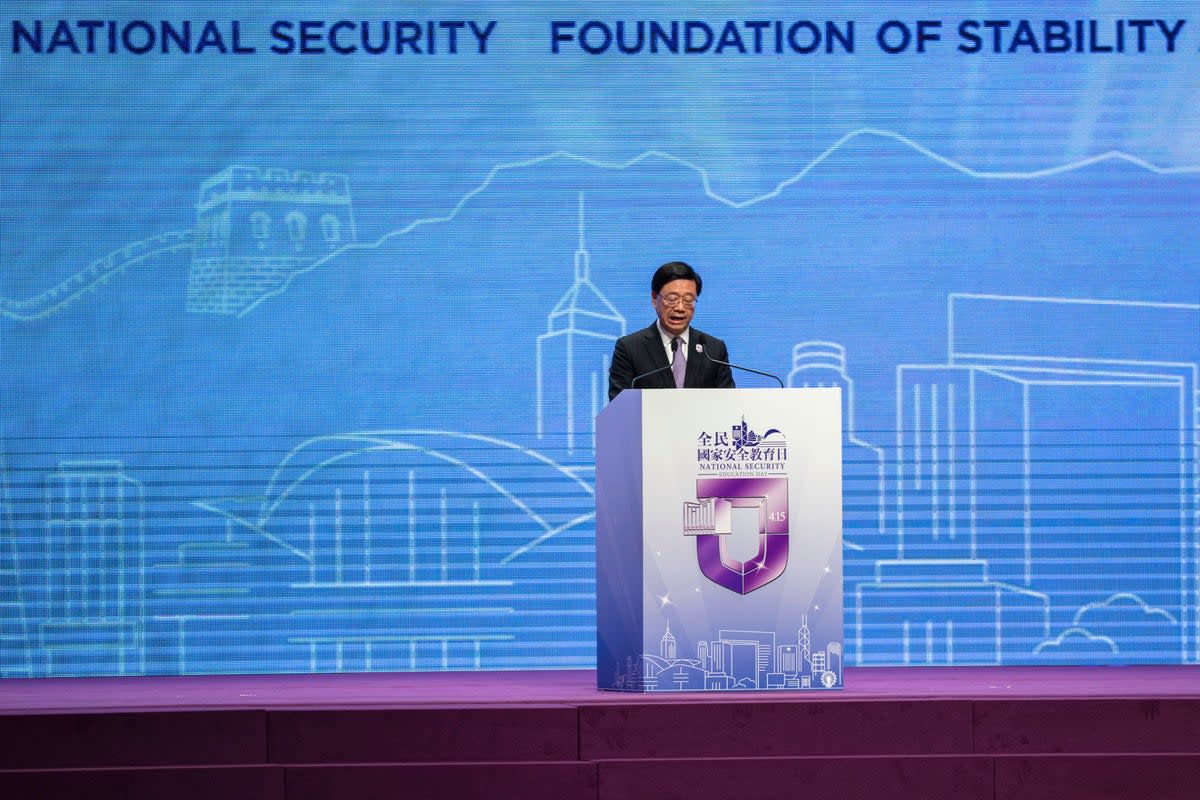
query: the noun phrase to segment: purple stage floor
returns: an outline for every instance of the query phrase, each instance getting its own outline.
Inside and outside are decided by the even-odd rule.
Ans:
[[[279,709],[301,707],[354,707],[549,704],[583,705],[640,702],[750,702],[929,699],[1062,698],[1200,698],[1200,666],[1140,666],[1136,667],[1074,667],[846,668],[844,690],[807,692],[633,693],[601,692],[595,688],[595,672],[585,670],[524,672],[263,675],[44,679],[12,679],[0,681],[0,714],[49,712],[190,709]]]
[[[597,691],[592,671],[160,677],[0,680],[0,797],[112,800],[287,800],[510,797],[535,800],[716,800],[802,796],[902,800],[1194,800],[1200,783],[1200,666],[1149,667],[923,668],[847,668],[844,691],[627,694]]]

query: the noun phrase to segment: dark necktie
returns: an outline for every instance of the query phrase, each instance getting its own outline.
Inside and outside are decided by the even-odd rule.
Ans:
[[[672,367],[676,388],[683,388],[686,369],[686,361],[685,350],[682,339],[676,335],[672,341],[675,346]]]

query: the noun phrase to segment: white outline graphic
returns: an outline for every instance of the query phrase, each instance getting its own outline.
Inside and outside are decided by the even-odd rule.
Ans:
[[[32,321],[52,314],[74,301],[106,284],[132,266],[158,256],[192,249],[192,233],[189,229],[160,234],[127,244],[92,262],[89,266],[38,295],[22,300],[14,300],[0,297],[0,315],[22,322]]]
[[[25,586],[22,577],[20,555],[17,545],[17,529],[13,516],[7,469],[7,459],[3,441],[0,441],[0,593],[4,598],[0,603],[0,677],[33,677],[32,647],[26,610]]]
[[[536,403],[536,434],[539,440],[545,438],[547,413],[556,418],[561,414],[565,421],[566,451],[572,455],[578,448],[594,452],[595,419],[606,399],[608,366],[613,342],[626,333],[626,320],[592,282],[590,276],[590,255],[585,246],[584,193],[578,193],[578,246],[574,256],[574,282],[546,318],[546,331],[537,337],[535,369]],[[548,376],[558,379],[548,383],[544,368],[544,355],[557,344],[561,348],[565,375]],[[552,387],[561,385],[565,391],[564,398]],[[590,323],[598,329],[593,330],[579,323]],[[615,328],[605,332],[604,327]]]
[[[1163,609],[1149,606],[1143,599],[1131,593],[1123,592],[1114,594],[1102,601],[1098,601],[1086,604],[1077,611],[1074,618],[1074,623],[1079,626],[1085,613],[1091,610],[1110,607],[1118,600],[1131,600],[1148,616],[1160,616],[1167,621],[1173,624],[1178,624],[1177,618]]]
[[[984,582],[1039,598],[1049,608],[1050,594],[1034,591],[1034,492],[1031,387],[1123,387],[1173,390],[1178,393],[1179,559],[1180,658],[1186,663],[1198,637],[1192,630],[1189,583],[1196,583],[1197,523],[1186,511],[1200,479],[1195,474],[1195,453],[1200,442],[1200,390],[1197,386],[1200,362],[1132,358],[1076,358],[1065,354],[957,352],[956,302],[991,304],[1008,312],[1006,318],[1025,319],[1021,305],[1034,302],[1045,308],[1081,309],[1100,308],[1184,312],[1182,326],[1200,330],[1200,305],[1000,295],[951,294],[947,296],[948,345],[947,364],[903,364],[896,366],[897,448],[897,537],[899,564],[949,567],[956,559],[906,559],[905,540],[911,526],[906,509],[916,501],[927,505],[929,532],[934,543],[943,520],[939,510],[945,505],[948,518],[963,512],[970,531],[969,559],[957,559],[961,565],[980,564]],[[1021,471],[1021,540],[1022,588],[986,578],[987,560],[978,560],[979,481],[977,419],[978,378],[984,376],[1015,385],[1020,393],[1021,436],[1016,457]],[[970,440],[965,454],[951,442],[955,386],[967,386],[964,399]],[[1116,599],[1134,599],[1146,611],[1176,621],[1167,609],[1153,608],[1132,592],[1121,591],[1098,603],[1087,604],[1075,614],[1077,624],[1086,610],[1113,603]],[[941,497],[940,477],[964,470],[966,509],[947,486],[947,497]],[[881,572],[875,585],[861,584],[857,589],[857,642],[862,645],[863,588],[882,588],[885,582]],[[952,583],[911,581],[896,584],[896,588],[943,590]],[[997,657],[1002,661],[1000,593],[996,593]],[[1058,347],[1071,337],[1049,335],[1042,331],[1043,347]],[[945,442],[938,438],[939,411],[948,413]],[[1060,325],[1084,324],[1066,313]],[[936,545],[953,553],[956,547],[949,541]],[[901,639],[913,634],[906,621]],[[904,645],[903,660],[910,660],[909,646]],[[1157,345],[1160,349],[1174,346],[1170,342]],[[993,337],[997,349],[1005,346]],[[1112,640],[1114,654],[1120,646]]]
[[[270,473],[262,496],[193,501],[194,505],[223,516],[229,525],[259,535],[304,565],[307,579],[286,583],[298,607],[285,613],[293,620],[286,642],[306,648],[310,670],[409,669],[459,669],[484,667],[483,645],[516,640],[518,634],[494,629],[506,617],[517,632],[523,625],[515,604],[521,592],[513,577],[495,572],[550,540],[595,518],[593,510],[562,521],[552,521],[487,472],[463,458],[445,451],[445,439],[520,454],[590,499],[593,488],[573,473],[538,452],[492,437],[438,430],[400,429],[360,431],[311,437],[291,448]],[[470,514],[470,531],[451,523],[450,486],[458,490],[460,480],[425,487],[425,512],[419,525],[414,496],[416,469],[407,469],[407,493],[390,495],[393,512],[385,522],[374,519],[376,504],[369,492],[377,478],[364,467],[325,479],[326,503],[318,538],[315,504],[308,501],[307,549],[270,530],[285,501],[305,501],[308,481],[324,470],[365,454],[407,451],[463,471],[543,531],[501,557],[494,553],[484,562],[478,499],[456,510]],[[396,630],[381,619],[424,620],[420,632]],[[439,629],[440,620],[474,621],[482,615],[493,622],[476,622],[464,630],[458,622]],[[575,602],[593,597],[588,594],[555,593],[560,600]],[[240,515],[225,507],[230,503],[254,507],[254,512]],[[407,551],[409,563],[396,563],[395,554]],[[377,545],[388,549],[374,556],[366,551]],[[566,606],[553,612],[558,615],[577,613]],[[361,496],[350,494],[350,487],[365,487]],[[442,448],[421,440],[442,439]],[[405,509],[409,512],[399,519],[394,512]],[[365,603],[370,614],[359,613]],[[423,544],[418,548],[418,526]]]
[[[1114,655],[1120,651],[1116,643],[1109,637],[1093,634],[1082,627],[1072,627],[1065,630],[1056,637],[1039,643],[1034,650],[1034,654],[1040,654],[1049,647],[1060,647],[1068,637],[1083,637],[1086,642],[1100,642],[1106,645]]]
[[[46,613],[39,627],[49,676],[57,674],[58,654],[85,658],[93,671],[97,651],[105,651],[109,661],[100,668],[106,674],[128,675],[145,673],[145,641],[143,628],[146,615],[145,564],[145,485],[125,473],[123,462],[113,460],[62,460],[57,471],[46,477],[45,494]]]
[[[1200,445],[1200,366],[1194,361],[1124,359],[957,351],[956,301],[973,300],[1038,304],[1047,306],[1200,311],[1200,306],[1182,303],[974,294],[948,294],[946,364],[901,364],[896,367],[896,561],[875,561],[877,582],[858,585],[857,657],[862,664],[863,588],[881,585],[890,566],[983,569],[981,581],[959,578],[898,581],[887,585],[936,592],[952,587],[994,590],[996,664],[1004,660],[1005,597],[1016,597],[1044,607],[1046,637],[1053,594],[1035,591],[1035,554],[1031,427],[1022,426],[1018,460],[1022,471],[1020,564],[1023,572],[1009,582],[987,575],[1000,568],[979,556],[977,379],[997,378],[1021,387],[1020,405],[1026,424],[1030,418],[1031,386],[1161,388],[1179,393],[1179,616],[1128,591],[1117,591],[1104,600],[1087,603],[1074,612],[1078,624],[1085,613],[1130,597],[1148,614],[1180,626],[1182,661],[1200,660],[1200,626],[1196,606],[1200,546],[1196,500],[1200,484],[1195,455]],[[566,468],[535,451],[494,438],[446,431],[380,430],[315,437],[296,446],[274,470],[261,497],[194,501],[194,505],[225,518],[227,540],[235,528],[257,534],[310,567],[309,580],[291,584],[299,589],[460,586],[512,586],[512,582],[485,580],[481,569],[478,502],[472,508],[472,543],[465,567],[471,577],[452,580],[444,487],[440,515],[439,580],[421,580],[416,573],[416,523],[411,504],[414,473],[409,472],[408,580],[386,580],[371,571],[383,567],[373,549],[378,527],[372,515],[372,480],[368,470],[361,472],[361,527],[365,532],[360,579],[344,561],[343,528],[357,512],[343,511],[340,487],[335,494],[334,581],[316,580],[315,508],[310,504],[309,546],[289,542],[268,530],[273,514],[310,475],[365,452],[412,450],[462,469],[491,488],[540,527],[541,532],[496,562],[504,567],[563,533],[587,524],[595,515],[586,512],[558,524],[541,515],[500,477],[446,452],[390,438],[433,435],[463,438],[514,450],[554,468],[589,495],[593,491],[576,468]],[[1122,161],[1159,175],[1196,174],[1200,167],[1162,168],[1117,150],[1055,167],[1022,172],[978,171],[941,156],[898,133],[863,127],[845,135],[772,191],[738,202],[713,191],[708,169],[662,151],[649,150],[627,161],[602,161],[562,151],[492,167],[480,185],[465,194],[447,215],[419,219],[372,242],[346,244],[290,274],[282,286],[264,293],[236,314],[243,317],[268,298],[284,293],[293,279],[352,249],[372,249],[425,225],[451,221],[503,173],[560,159],[607,170],[625,170],[652,159],[675,163],[698,174],[706,197],[731,208],[742,209],[778,196],[852,140],[865,136],[892,139],[961,174],[980,180],[1023,180],[1056,176],[1110,160]],[[21,302],[0,298],[0,314],[23,323],[53,314],[146,260],[192,248],[192,231],[171,231],[120,247],[51,289]],[[962,622],[937,617],[940,608],[931,604],[903,622],[903,659],[965,663]],[[912,513],[917,493],[904,485],[907,473],[918,490],[931,496],[929,537],[953,556],[965,549],[966,558],[906,558],[906,536],[913,536]],[[845,373],[844,350],[837,342],[801,342],[842,352],[841,372],[848,404],[846,440],[879,455],[879,535],[889,533],[884,450],[854,436],[853,383]],[[567,380],[569,450],[578,449],[572,392],[587,391],[594,412],[602,388],[593,369],[585,381]],[[901,370],[944,370],[965,375],[967,380],[902,389]],[[312,465],[299,463],[298,454],[304,447],[324,442],[352,442],[360,446]],[[575,254],[576,282],[591,286],[580,193],[579,245]],[[1035,647],[1034,654],[1062,643],[1067,634],[1087,636],[1119,652],[1119,639],[1095,635],[1078,625]],[[902,438],[910,396],[914,400],[912,425],[930,435],[909,445]],[[539,335],[537,430],[543,432],[541,339]],[[253,499],[258,513],[239,516],[222,503]],[[292,637],[313,645],[336,640],[339,665],[343,646],[357,638]],[[625,319],[600,296],[624,331]],[[935,642],[945,624],[945,649]],[[846,550],[862,552],[863,546],[847,541]],[[165,588],[157,592],[164,595],[186,590]],[[452,637],[430,637],[446,646]],[[567,363],[573,365],[574,352],[568,347]],[[14,575],[20,564],[14,549]]]
[[[238,312],[237,316],[245,316],[267,299],[285,293],[296,278],[351,250],[376,249],[388,240],[405,235],[422,226],[453,221],[470,200],[487,190],[500,174],[561,159],[605,170],[623,171],[652,159],[675,163],[696,173],[700,178],[705,196],[730,208],[746,208],[778,196],[787,188],[797,183],[847,144],[861,137],[888,139],[899,142],[935,162],[964,175],[981,180],[1029,180],[1065,174],[1108,161],[1122,161],[1158,175],[1200,174],[1200,166],[1166,168],[1116,149],[1053,167],[1023,171],[991,171],[974,169],[942,155],[895,131],[864,127],[846,133],[794,174],[778,183],[773,190],[739,201],[733,200],[713,191],[709,170],[681,157],[659,150],[649,150],[623,161],[605,161],[561,150],[527,159],[496,164],[479,185],[465,193],[449,212],[441,216],[420,218],[371,242],[356,242],[339,247],[290,274],[281,286],[265,293]],[[127,249],[168,237],[186,237],[186,241],[166,249],[181,249],[192,246],[192,232],[176,231],[126,245],[36,297],[18,301],[0,297],[0,314],[21,321],[29,321],[52,313],[147,255],[128,262],[107,262]],[[68,297],[34,314],[22,314],[18,310],[61,294]]]

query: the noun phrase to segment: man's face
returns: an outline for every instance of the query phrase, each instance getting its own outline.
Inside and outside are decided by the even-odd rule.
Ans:
[[[679,335],[688,328],[694,314],[697,292],[695,280],[678,279],[665,284],[657,295],[652,292],[652,304],[656,310],[662,328],[673,336]]]

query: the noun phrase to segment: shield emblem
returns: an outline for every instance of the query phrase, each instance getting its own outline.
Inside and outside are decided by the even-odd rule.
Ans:
[[[786,477],[758,477],[754,478],[703,478],[697,480],[697,503],[684,503],[684,534],[696,537],[697,557],[701,572],[714,583],[742,595],[763,587],[783,574],[788,560],[789,538]],[[735,507],[757,509],[758,531],[758,551],[752,559],[741,561],[728,554],[726,542],[732,531],[732,511]]]

